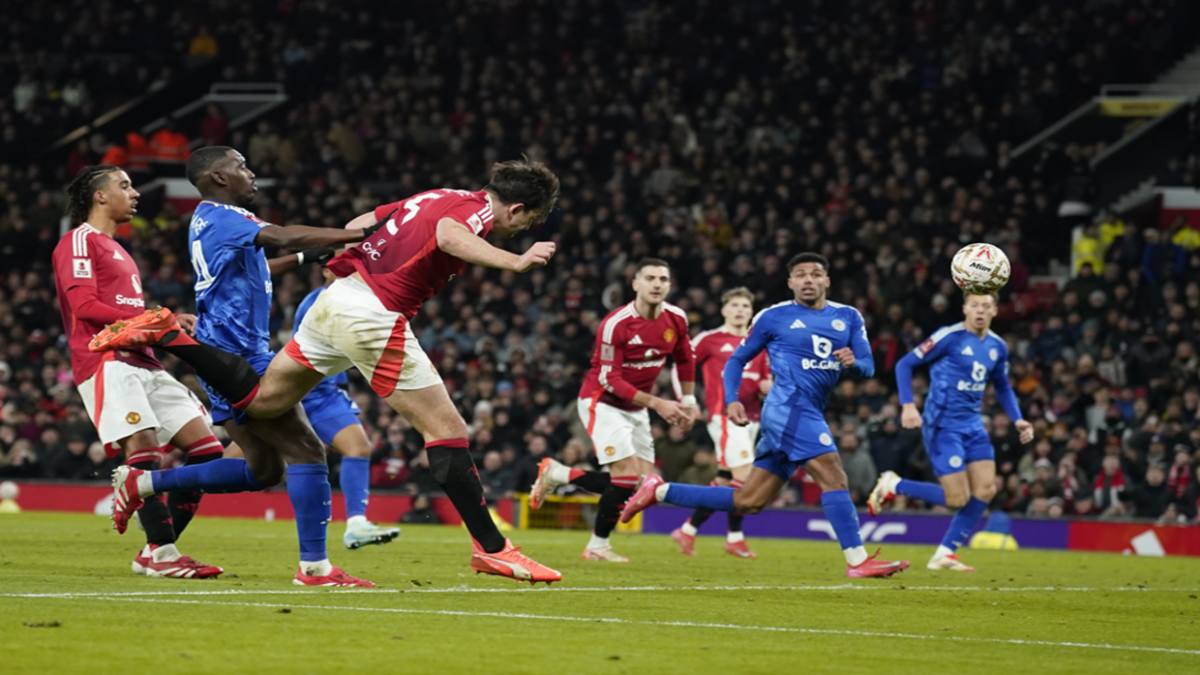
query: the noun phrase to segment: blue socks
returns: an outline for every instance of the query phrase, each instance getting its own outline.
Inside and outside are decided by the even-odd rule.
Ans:
[[[821,500],[823,510],[835,533],[842,550],[857,548],[863,545],[859,530],[859,522],[856,509],[852,501],[848,490],[837,490],[822,493]]]
[[[301,562],[319,562],[327,559],[326,546],[326,533],[327,523],[332,518],[331,507],[332,495],[328,477],[328,467],[323,464],[300,464],[287,466],[287,484],[288,494],[294,510],[299,540]]]
[[[343,493],[347,518],[358,516],[365,517],[369,496],[369,482],[370,462],[369,458],[343,457],[340,466],[340,487]]]
[[[701,486],[673,483],[669,483],[667,491],[662,501],[666,503],[693,508],[701,508],[716,511],[732,512],[734,508],[734,487]]]
[[[912,498],[918,499],[927,503],[944,506],[946,505],[944,491],[942,487],[938,484],[916,481],[905,479],[901,479],[897,485],[896,492]]]
[[[244,459],[230,458],[222,458],[199,464],[182,466],[178,468],[151,472],[151,481],[156,493],[180,491],[202,491],[208,493],[232,493],[262,490],[261,486]]]
[[[983,515],[988,504],[972,496],[967,504],[955,514],[947,531],[942,541],[943,546],[953,551],[966,544],[973,529]]]

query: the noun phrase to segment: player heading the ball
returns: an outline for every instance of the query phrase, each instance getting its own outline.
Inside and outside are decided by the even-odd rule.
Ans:
[[[468,430],[429,359],[421,349],[408,323],[424,303],[471,263],[520,273],[548,263],[556,251],[554,242],[536,242],[520,256],[492,246],[483,239],[493,232],[509,238],[545,221],[559,195],[559,179],[541,163],[524,159],[495,164],[490,182],[480,191],[441,189],[424,192],[358,216],[346,229],[364,229],[363,242],[334,258],[327,267],[339,278],[316,299],[294,336],[261,376],[244,358],[190,339],[166,309],[108,327],[90,346],[98,351],[150,344],[159,346],[192,365],[206,382],[233,403],[234,408],[256,418],[272,418],[295,407],[321,380],[356,366],[374,390],[423,435],[431,472],[462,518],[472,538],[471,568],[479,572],[534,582],[561,580],[561,574],[524,556],[498,530],[483,499],[483,489],[469,451]]]

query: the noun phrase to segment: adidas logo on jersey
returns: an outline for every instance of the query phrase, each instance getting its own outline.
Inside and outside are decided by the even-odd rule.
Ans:
[[[727,343],[721,348],[720,352],[731,352],[735,351],[734,345]]]
[[[124,260],[124,258],[120,253],[119,251],[114,250],[114,254],[113,258],[117,260]]]
[[[806,328],[806,326],[801,320],[797,319],[790,326],[791,329],[802,328]]]
[[[960,354],[973,356],[973,351],[970,346],[966,346],[960,353]]]
[[[630,345],[637,345],[644,344],[639,335],[635,335],[629,342]]]

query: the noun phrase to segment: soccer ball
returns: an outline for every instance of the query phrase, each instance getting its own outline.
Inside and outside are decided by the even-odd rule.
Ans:
[[[951,272],[954,282],[964,291],[971,294],[985,295],[997,292],[1008,282],[1011,273],[1009,261],[1004,253],[998,247],[984,243],[972,243],[962,248],[954,257],[951,263]]]

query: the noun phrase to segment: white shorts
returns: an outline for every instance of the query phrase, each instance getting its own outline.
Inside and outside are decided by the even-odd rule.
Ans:
[[[436,369],[421,348],[404,315],[387,310],[369,286],[355,278],[341,278],[336,281],[317,298],[284,350],[294,360],[326,376],[335,375],[355,366],[369,382],[374,392],[384,399],[396,390],[414,390],[442,384]]]
[[[707,429],[713,441],[717,456],[719,466],[732,469],[752,463],[755,458],[756,444],[760,423],[752,422],[743,427],[728,421],[724,415],[713,415],[707,425]]]
[[[648,411],[644,409],[636,411],[626,411],[589,399],[578,399],[578,409],[580,416],[595,447],[595,451],[600,464],[604,465],[635,456],[654,463],[655,455]]]
[[[94,423],[101,441],[112,456],[121,450],[115,446],[117,442],[145,429],[156,429],[159,446],[166,445],[188,422],[201,417],[207,425],[211,425],[211,417],[206,409],[189,389],[162,370],[150,370],[115,361],[104,361],[97,373],[79,385],[78,390],[87,412]]]

